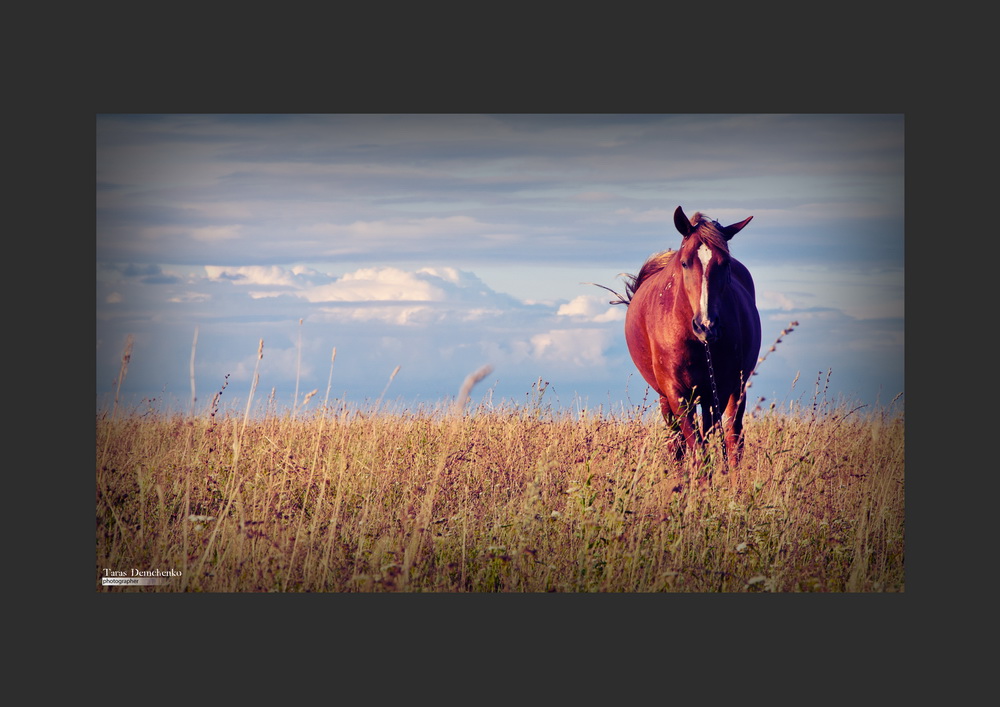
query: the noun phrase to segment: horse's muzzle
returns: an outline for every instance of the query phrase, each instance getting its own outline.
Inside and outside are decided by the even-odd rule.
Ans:
[[[713,342],[718,338],[719,332],[721,327],[716,323],[712,322],[707,323],[699,317],[692,319],[692,329],[696,337],[703,342]]]

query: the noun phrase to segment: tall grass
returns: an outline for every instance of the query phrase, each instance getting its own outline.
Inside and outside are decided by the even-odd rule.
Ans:
[[[661,418],[641,407],[616,413],[563,413],[535,403],[467,409],[466,403],[438,408],[357,410],[330,400],[309,415],[270,414],[261,418],[219,413],[215,405],[207,416],[116,414],[97,419],[97,571],[174,570],[182,574],[159,586],[98,590],[192,592],[874,592],[904,590],[904,423],[902,413],[860,410],[827,401],[819,388],[812,401],[785,411],[756,408],[746,423],[746,449],[740,466],[726,475],[710,444],[698,469],[667,453],[667,430]]]

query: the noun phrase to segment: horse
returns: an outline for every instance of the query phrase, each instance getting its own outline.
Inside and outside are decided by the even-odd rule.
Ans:
[[[625,338],[633,362],[649,386],[658,393],[662,416],[670,428],[679,431],[684,443],[672,442],[677,459],[703,445],[708,434],[717,424],[723,431],[726,465],[738,463],[743,451],[743,422],[746,384],[759,358],[762,325],[755,301],[755,287],[749,270],[730,254],[729,241],[749,223],[753,216],[725,227],[697,211],[689,220],[679,205],[674,213],[674,224],[682,237],[680,249],[663,251],[648,258],[636,276],[626,275],[626,296],[618,302],[626,304]],[[701,426],[697,425],[696,408],[701,405]]]

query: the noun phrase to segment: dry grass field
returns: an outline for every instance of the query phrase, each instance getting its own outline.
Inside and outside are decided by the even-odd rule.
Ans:
[[[746,452],[740,467],[725,474],[717,440],[712,440],[699,466],[666,454],[667,429],[659,415],[645,407],[613,414],[568,414],[543,406],[541,394],[523,406],[404,410],[385,406],[366,412],[342,404],[321,406],[314,413],[249,415],[213,411],[202,416],[119,411],[98,413],[96,428],[96,591],[139,592],[896,592],[904,591],[904,422],[902,413],[852,409],[815,399],[785,411],[755,409],[746,424]],[[102,587],[101,576],[135,570],[174,575],[158,586]]]

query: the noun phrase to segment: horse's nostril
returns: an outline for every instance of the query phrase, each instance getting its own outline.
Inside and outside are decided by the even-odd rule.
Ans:
[[[700,318],[696,318],[692,320],[692,329],[696,336],[708,341],[713,341],[718,337],[719,327],[712,322],[706,322]]]

